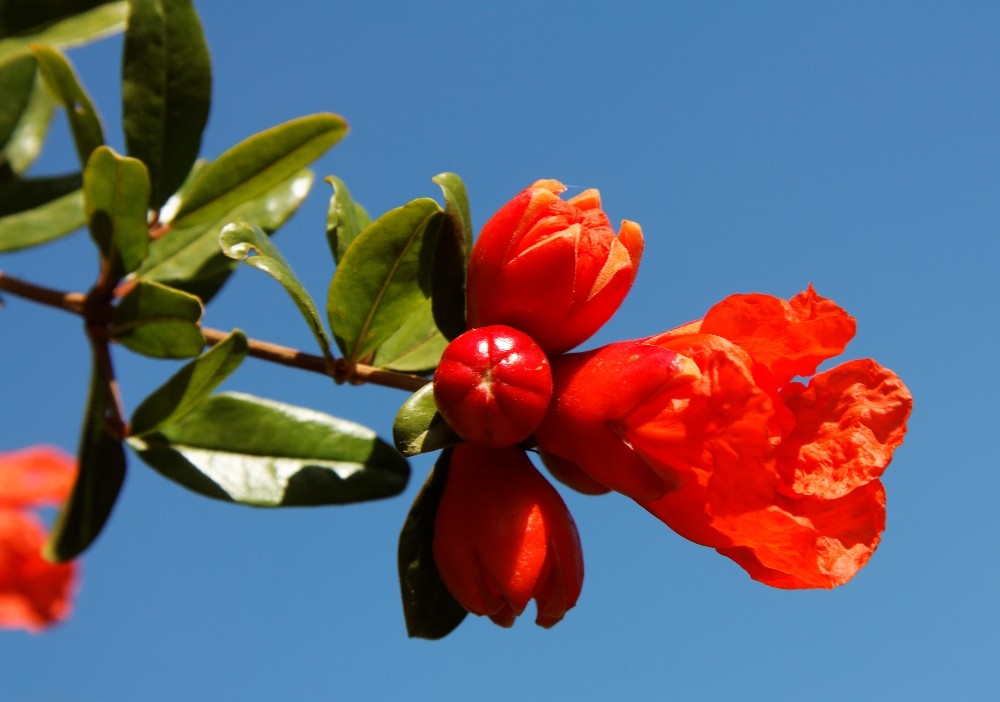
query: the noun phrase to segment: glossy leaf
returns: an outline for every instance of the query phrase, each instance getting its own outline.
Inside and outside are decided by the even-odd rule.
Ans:
[[[404,615],[409,636],[434,640],[442,638],[452,632],[464,619],[467,613],[451,594],[442,581],[432,552],[436,514],[446,482],[450,452],[446,451],[429,474],[411,508],[401,532],[398,551],[398,567]]]
[[[109,333],[112,338],[134,352],[153,357],[181,359],[198,356],[205,344],[200,325],[203,309],[202,303],[196,296],[153,282],[139,282],[123,296],[115,310]]]
[[[109,433],[106,420],[110,403],[106,384],[95,369],[92,375],[90,389],[78,453],[79,472],[71,496],[61,511],[45,549],[45,557],[54,561],[70,561],[89,547],[99,534],[111,513],[125,478],[126,458],[121,442]]]
[[[430,278],[434,240],[440,227],[441,209],[433,200],[422,198],[384,214],[363,231],[348,248],[336,270],[328,293],[327,314],[336,340],[348,361],[356,361],[375,351],[430,299]]]
[[[136,159],[120,156],[108,147],[103,146],[94,151],[84,171],[84,200],[87,222],[92,236],[106,260],[115,262],[126,273],[135,270],[145,257],[148,247],[147,205],[149,194],[149,182],[145,166]]]
[[[247,340],[242,332],[235,330],[222,341],[186,365],[140,404],[134,413],[131,422],[132,436],[140,436],[177,421],[207,399],[212,391],[240,365],[246,356]]]
[[[422,374],[432,371],[437,365],[448,341],[438,330],[432,312],[431,300],[428,299],[405,319],[399,326],[377,349],[372,360],[373,365],[394,370]]]
[[[340,262],[346,250],[362,230],[371,223],[371,219],[363,207],[353,201],[349,191],[341,180],[333,176],[329,176],[325,180],[333,186],[334,192],[330,200],[327,217],[327,238],[336,263]]]
[[[409,397],[400,408],[396,416],[393,427],[393,437],[396,448],[405,456],[409,456],[434,451],[461,443],[462,439],[450,429],[438,412],[433,393],[433,385],[429,383]]]
[[[29,53],[5,60],[0,59],[0,137],[0,172],[23,173],[39,155],[54,111],[53,98],[45,87],[33,56]]]
[[[445,209],[446,217],[441,233],[437,239],[434,261],[432,296],[434,318],[438,327],[450,341],[467,330],[465,303],[466,297],[466,272],[471,254],[473,233],[466,189],[461,179],[453,173],[441,173],[433,179],[442,189],[446,204]]]
[[[225,226],[219,236],[219,242],[225,255],[265,272],[282,285],[291,297],[310,327],[321,348],[323,355],[332,362],[332,355],[328,337],[315,304],[277,248],[260,228],[245,222],[236,222]]]
[[[187,227],[216,220],[237,206],[258,197],[296,173],[321,155],[343,137],[347,130],[347,125],[339,116],[328,114],[317,114],[293,120],[250,137],[226,152],[204,169],[192,183],[189,191],[182,201],[173,222],[174,227]]]
[[[410,472],[406,460],[366,427],[315,411],[236,393],[212,396],[177,419],[153,431],[129,439],[129,443],[148,464],[167,477],[196,492],[222,500],[267,507],[348,503],[394,496],[404,489]]]
[[[0,253],[17,250],[49,242],[76,231],[86,224],[83,193],[78,190],[51,201],[37,208],[0,218]]]
[[[70,193],[80,190],[82,186],[82,176],[79,172],[61,175],[26,178],[15,176],[0,181],[0,218],[39,207]]]
[[[6,3],[0,24],[0,48],[0,59],[27,51],[31,43],[43,43],[64,48],[76,46],[116,33],[124,28],[127,12],[127,2],[104,2],[98,0],[14,0]]]
[[[128,26],[126,31],[122,71],[123,126],[128,154],[143,161],[149,170],[151,185],[151,207],[158,210],[184,181],[198,156],[203,131],[208,119],[212,82],[210,56],[198,15],[190,0],[131,0]]]
[[[183,227],[174,227],[164,235],[151,242],[147,258],[137,272],[139,279],[156,280],[197,295],[206,302],[219,290],[237,264],[221,252],[218,239],[223,224],[237,220],[252,222],[268,234],[274,233],[297,210],[310,190],[313,180],[312,171],[304,169],[255,198],[240,204],[214,221]]]
[[[66,111],[80,162],[82,167],[86,166],[91,153],[104,143],[103,128],[90,98],[80,84],[77,75],[65,56],[56,49],[45,45],[36,44],[32,46],[32,51],[50,91]]]

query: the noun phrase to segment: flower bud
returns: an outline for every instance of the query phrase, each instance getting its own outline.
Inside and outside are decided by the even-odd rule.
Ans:
[[[470,328],[495,324],[510,325],[527,333],[549,354],[561,353],[578,345],[595,333],[616,311],[634,281],[643,247],[642,232],[638,224],[625,220],[617,237],[601,207],[598,190],[587,190],[564,202],[558,195],[566,188],[556,180],[541,180],[520,193],[486,223],[474,247],[468,273],[468,319]]]
[[[552,392],[552,380],[549,362],[541,348],[527,335],[510,327],[496,325],[471,330],[454,339],[445,349],[434,376],[434,397],[440,413],[452,429],[464,439],[494,448],[513,446],[530,436],[545,414]]]
[[[533,597],[537,604],[536,623],[546,628],[556,624],[576,603],[582,588],[583,564],[581,547],[575,524],[557,491],[543,478],[520,448],[492,449],[467,442],[452,449],[445,487],[435,519],[433,555],[442,580],[455,599],[469,612],[490,617],[495,623],[509,628]]]

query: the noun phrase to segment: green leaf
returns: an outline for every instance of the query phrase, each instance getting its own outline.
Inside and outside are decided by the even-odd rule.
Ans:
[[[198,156],[203,131],[208,119],[212,84],[210,56],[199,18],[190,0],[130,0],[131,11],[125,37],[122,73],[123,124],[128,154],[143,161],[149,170],[151,185],[151,207],[158,210],[184,181]]]
[[[437,239],[434,264],[432,295],[434,319],[438,327],[450,341],[467,330],[465,303],[466,293],[466,272],[471,254],[473,234],[467,194],[464,184],[458,176],[452,173],[443,173],[432,178],[442,189],[446,204],[445,208],[446,218],[442,231]]]
[[[422,198],[382,215],[362,232],[349,247],[337,268],[329,290],[327,308],[330,325],[338,344],[349,362],[356,361],[375,351],[427,302],[430,296],[430,278],[434,240],[439,229],[441,209],[433,200]]]
[[[315,411],[233,392],[211,397],[176,420],[158,427],[156,431],[129,438],[129,443],[146,463],[167,477],[196,492],[222,500],[257,506],[284,506],[338,504],[384,498],[399,494],[405,487],[409,473],[407,461],[366,427]]]
[[[182,201],[173,222],[175,227],[187,227],[216,220],[237,206],[261,195],[279,183],[287,179],[321,155],[343,137],[347,130],[347,124],[339,116],[328,114],[317,114],[296,119],[254,135],[227,151],[205,168],[191,184],[190,190]]]
[[[246,356],[247,340],[242,332],[234,330],[230,335],[196,359],[187,364],[164,384],[143,401],[135,411],[131,420],[131,432],[133,436],[139,436],[157,430],[162,426],[177,421],[207,399],[211,392],[239,366]]]
[[[404,615],[409,636],[434,640],[440,639],[452,632],[466,618],[467,612],[454,598],[442,581],[433,556],[434,525],[437,511],[445,486],[451,451],[445,451],[427,478],[412,506],[401,532],[398,550],[398,568]]]
[[[147,219],[149,188],[148,176],[144,165],[136,159],[120,156],[108,147],[102,146],[93,152],[84,171],[84,193],[85,211],[91,234],[106,260],[116,262],[127,273],[136,269],[145,257],[149,238]]]
[[[344,183],[333,175],[324,179],[333,186],[334,191],[329,203],[327,219],[327,238],[336,263],[340,262],[346,250],[362,230],[371,223],[371,219],[363,207],[354,202]]]
[[[82,186],[82,177],[81,172],[61,175],[26,178],[15,176],[0,181],[0,217],[27,211],[39,207],[70,193],[80,190]],[[81,205],[81,227],[83,225]]]
[[[32,51],[37,61],[42,74],[51,92],[66,111],[80,162],[82,167],[86,165],[92,152],[104,143],[103,128],[90,98],[80,84],[74,69],[63,54],[53,47],[37,44],[32,46]]]
[[[86,222],[84,210],[84,200],[82,191],[76,191],[49,202],[39,207],[12,215],[0,219],[0,254],[49,242],[71,233],[82,227]]]
[[[219,242],[225,255],[235,260],[241,261],[268,274],[283,286],[293,300],[310,327],[321,348],[324,357],[332,363],[333,358],[328,337],[315,304],[290,267],[272,242],[260,228],[245,222],[236,222],[225,226],[220,234]]]
[[[439,414],[435,403],[432,384],[429,383],[409,397],[400,408],[396,416],[393,427],[393,437],[395,446],[404,456],[411,456],[453,446],[462,442],[461,437],[454,433]]]
[[[432,312],[432,302],[428,299],[405,319],[402,323],[377,349],[372,360],[372,365],[383,368],[421,374],[431,371],[437,366],[448,341],[437,328]]]
[[[82,45],[120,31],[124,28],[127,11],[127,2],[106,2],[96,0],[7,0],[0,21],[0,59],[27,51],[31,43],[43,43],[64,48]]]
[[[54,102],[39,73],[34,57],[30,53],[5,60],[0,59],[0,146],[0,172],[23,173],[39,155],[46,136],[54,109]]]
[[[120,441],[108,432],[106,421],[110,404],[106,384],[101,378],[95,365],[90,384],[90,389],[78,453],[79,472],[70,497],[60,514],[44,550],[45,557],[53,561],[62,562],[71,560],[81,554],[97,537],[111,513],[125,478],[126,462],[124,450]]]
[[[222,226],[230,221],[243,220],[253,223],[269,234],[279,229],[303,202],[312,185],[314,175],[308,169],[304,169],[255,198],[240,204],[214,221],[186,227],[174,227],[167,233],[151,242],[147,258],[136,274],[140,279],[155,280],[197,295],[206,302],[219,290],[237,264],[221,252],[218,239]]]
[[[125,294],[115,309],[109,332],[111,338],[133,351],[151,357],[180,359],[198,356],[205,344],[200,325],[203,309],[202,303],[196,296],[153,282],[139,282]]]

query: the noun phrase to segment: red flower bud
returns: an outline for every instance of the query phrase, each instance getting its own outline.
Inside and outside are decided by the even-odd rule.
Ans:
[[[485,224],[473,250],[468,273],[468,316],[470,328],[500,323],[525,331],[549,354],[561,353],[577,346],[598,330],[618,308],[634,281],[643,247],[640,225],[624,220],[617,238],[601,206],[598,191],[591,189],[563,202],[558,196],[566,188],[556,180],[541,180],[520,193]]]
[[[583,559],[577,529],[562,499],[519,448],[491,449],[465,442],[452,450],[446,484],[436,515],[433,548],[434,560],[445,586],[463,607],[476,615],[485,615],[501,626],[510,627],[533,597],[537,604],[536,623],[546,628],[556,624],[576,603],[583,586]]]
[[[602,484],[630,496],[681,535],[732,558],[755,579],[779,588],[833,587],[848,582],[873,554],[885,524],[884,490],[879,479],[903,439],[913,398],[896,375],[870,359],[851,361],[814,376],[807,385],[790,380],[794,375],[811,375],[822,361],[840,353],[854,332],[854,320],[831,301],[817,295],[811,287],[790,301],[759,294],[732,296],[712,308],[704,319],[649,339],[615,344],[588,353],[563,356],[553,362],[554,393],[549,412],[534,434],[542,450],[564,458]],[[686,369],[677,364],[680,357],[690,364]]]
[[[43,558],[41,552],[47,537],[44,527],[32,512],[30,508],[57,504],[68,498],[76,475],[75,461],[69,456],[51,447],[37,447],[0,455],[0,628],[20,628],[37,632],[65,618],[70,612],[72,595],[76,588],[77,567],[74,563],[51,563]]]
[[[544,415],[552,394],[552,381],[549,362],[541,348],[527,335],[510,327],[496,325],[471,330],[454,339],[445,349],[434,375],[434,394],[436,403],[443,418],[464,439],[494,448],[513,446],[530,436]]]

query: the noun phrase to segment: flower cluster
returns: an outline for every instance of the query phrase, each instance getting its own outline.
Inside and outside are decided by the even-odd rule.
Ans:
[[[564,502],[529,460],[524,448],[536,448],[552,476],[587,495],[615,491],[630,497],[686,539],[717,549],[762,583],[781,588],[833,587],[847,582],[869,559],[885,526],[885,494],[879,478],[902,439],[913,399],[897,376],[870,359],[851,361],[817,374],[818,364],[841,353],[855,331],[854,319],[811,287],[788,301],[762,294],[735,295],[713,306],[703,319],[648,338],[616,343],[583,353],[567,353],[598,330],[618,308],[634,279],[644,243],[639,225],[625,221],[616,236],[593,189],[564,202],[561,183],[551,180],[534,183],[501,209],[485,226],[475,246],[467,276],[469,331],[449,344],[434,375],[435,398],[443,418],[466,441],[453,449],[435,524],[432,552],[443,583],[463,608],[508,627],[534,597],[540,626],[553,626],[576,602],[582,587],[583,561],[576,529]]]
[[[76,476],[76,463],[71,457],[54,448],[40,446],[0,455],[0,628],[21,628],[37,632],[65,618],[71,610],[71,599],[76,587],[77,569],[75,563],[51,563],[43,558],[41,553],[46,537],[46,530],[31,510],[38,507],[59,505],[68,497]]]

